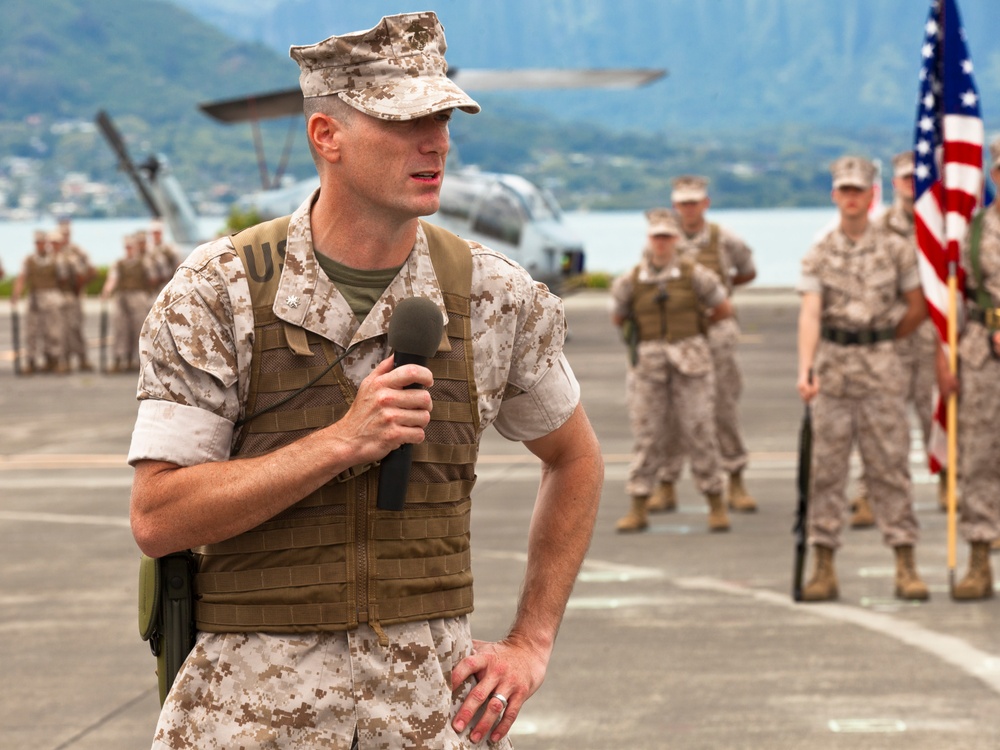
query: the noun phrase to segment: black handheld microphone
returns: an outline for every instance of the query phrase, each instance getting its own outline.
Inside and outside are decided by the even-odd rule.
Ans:
[[[426,297],[414,297],[403,300],[396,305],[388,326],[388,343],[394,354],[394,367],[409,364],[426,365],[428,359],[435,354],[441,341],[443,330],[443,318],[436,304]],[[389,452],[381,461],[377,502],[377,509],[401,511],[404,506],[412,458],[412,444],[405,444]],[[412,384],[407,388],[419,388],[419,384]]]

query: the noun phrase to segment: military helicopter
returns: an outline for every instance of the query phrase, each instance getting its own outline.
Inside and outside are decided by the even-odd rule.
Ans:
[[[563,222],[560,207],[552,194],[519,175],[481,171],[473,165],[447,171],[442,185],[440,210],[428,219],[465,238],[487,244],[520,264],[535,278],[559,292],[567,279],[584,271],[585,260],[583,243]],[[273,177],[269,176],[259,128],[260,120],[303,115],[303,98],[299,88],[289,89],[199,104],[201,111],[223,124],[251,122],[262,181],[262,189],[241,199],[236,205],[243,210],[252,209],[263,219],[289,214],[319,185],[318,177],[281,186],[282,176],[291,149],[292,133],[301,129],[301,120],[292,121],[282,157]],[[545,69],[507,71],[451,69],[447,75],[466,91],[589,88],[622,88],[646,85],[667,75],[664,69],[614,69],[592,70]],[[139,165],[132,164],[120,135],[105,113],[98,114],[98,125],[119,157],[121,168],[129,174],[150,210],[169,224],[175,241],[184,245],[197,239],[195,217],[162,157],[151,157]]]

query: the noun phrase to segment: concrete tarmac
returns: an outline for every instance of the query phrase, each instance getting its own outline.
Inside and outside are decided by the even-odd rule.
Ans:
[[[837,563],[842,598],[836,603],[804,605],[791,602],[797,440],[803,409],[794,389],[797,298],[787,290],[749,289],[735,297],[743,328],[741,355],[745,379],[742,412],[751,461],[745,481],[761,507],[758,513],[733,516],[730,534],[708,534],[705,505],[687,477],[681,482],[679,511],[655,516],[648,533],[617,535],[613,525],[628,505],[623,489],[631,448],[624,393],[625,352],[608,320],[608,295],[589,291],[566,302],[571,334],[566,350],[582,385],[583,401],[604,447],[606,480],[595,538],[571,599],[545,684],[523,709],[512,736],[518,750],[580,749],[761,750],[1000,749],[1000,600],[955,604],[948,596],[946,516],[937,509],[935,484],[927,473],[914,420],[912,462],[916,507],[923,534],[916,561],[933,594],[927,603],[903,603],[893,598],[893,557],[877,530],[846,530]],[[0,727],[0,747],[37,750],[121,750],[149,747],[158,709],[153,659],[136,629],[137,550],[127,525],[131,469],[124,464],[135,413],[135,377],[74,374],[15,378],[11,372],[9,303],[0,304]],[[482,448],[473,527],[476,586],[475,636],[482,639],[500,638],[511,620],[524,565],[527,530],[537,479],[537,463],[520,445],[508,443],[491,430]],[[88,301],[88,333],[97,362],[98,304]],[[958,577],[966,568],[966,546],[959,541]]]

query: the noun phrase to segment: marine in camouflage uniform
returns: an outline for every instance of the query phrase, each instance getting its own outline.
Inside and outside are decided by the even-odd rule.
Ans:
[[[873,194],[874,164],[860,157],[846,156],[833,163],[833,199],[840,212],[840,224],[815,244],[804,257],[798,290],[802,297],[799,325],[798,392],[811,405],[813,432],[808,528],[816,559],[815,573],[802,592],[804,601],[819,601],[837,598],[838,588],[833,561],[847,504],[845,494],[852,444],[858,444],[883,538],[894,550],[896,561],[895,594],[904,599],[926,599],[929,591],[917,574],[913,555],[919,527],[913,508],[909,461],[909,430],[905,401],[906,379],[894,341],[911,333],[926,315],[913,249],[900,235],[871,224],[867,213]]]
[[[164,239],[162,221],[156,220],[150,224],[148,247],[148,254],[152,260],[153,267],[156,272],[156,291],[163,287],[173,275],[179,263],[179,258],[176,248]]]
[[[560,300],[504,256],[416,222],[435,211],[448,144],[447,122],[454,108],[480,109],[445,76],[443,32],[433,12],[386,17],[374,29],[291,49],[300,66],[309,135],[322,185],[291,217],[282,237],[235,250],[228,237],[197,248],[163,290],[143,330],[139,412],[129,459],[136,469],[131,512],[138,546],[152,556],[201,545],[236,565],[253,556],[272,564],[264,576],[230,576],[225,570],[196,578],[196,617],[256,617],[293,610],[302,616],[287,626],[203,627],[163,706],[153,748],[315,747],[342,748],[470,748],[484,740],[509,748],[508,730],[543,678],[561,615],[593,530],[603,471],[600,447],[579,403],[579,386],[561,351],[566,327]],[[510,638],[473,647],[468,618],[472,602],[440,615],[391,616],[371,591],[463,577],[459,593],[472,590],[467,552],[418,574],[420,558],[392,560],[374,555],[386,545],[430,547],[456,527],[434,495],[471,492],[474,471],[458,481],[420,485],[428,496],[408,496],[403,512],[375,510],[379,460],[399,445],[415,443],[411,479],[473,466],[480,434],[491,424],[508,439],[523,441],[542,460],[543,472],[533,517],[524,587]],[[424,296],[446,311],[445,338],[427,368],[410,364],[393,369],[385,333],[398,300]],[[227,460],[252,440],[264,440],[285,417],[305,416],[292,441],[263,454]],[[269,589],[294,598],[293,579],[310,591],[323,581],[348,599],[272,600]],[[241,425],[251,398],[277,398],[291,389],[292,402]],[[249,597],[262,605],[219,607],[206,600],[204,583],[215,600]],[[425,610],[451,598],[450,590],[432,590],[419,603]],[[439,437],[471,429],[472,444],[450,446]],[[444,240],[459,270],[435,265]],[[282,552],[258,554],[253,538],[277,541]],[[305,507],[300,499],[345,498],[347,504]],[[468,497],[452,505],[455,522],[468,519]],[[344,563],[326,559],[333,549],[355,561],[341,578]],[[325,564],[297,566],[304,553]],[[279,224],[271,222],[250,232],[274,233]],[[268,289],[275,302],[254,307]],[[362,530],[340,521],[345,512]]]
[[[84,314],[82,301],[86,285],[95,278],[96,272],[86,252],[77,244],[72,241],[70,220],[65,218],[60,220],[57,231],[59,247],[58,252],[62,254],[70,270],[65,290],[64,311],[66,330],[65,344],[67,366],[75,359],[80,371],[92,371],[92,366],[89,361],[84,331]]]
[[[632,507],[615,525],[619,532],[642,531],[648,527],[647,505],[656,483],[656,475],[671,428],[678,431],[684,446],[689,446],[695,482],[709,503],[709,530],[725,531],[730,527],[722,496],[723,488],[713,406],[714,378],[711,352],[705,332],[709,324],[708,314],[723,316],[732,314],[725,290],[717,275],[689,258],[679,259],[675,253],[681,230],[668,212],[649,213],[648,245],[641,262],[630,272],[617,277],[611,289],[613,325],[627,326],[638,341],[627,379],[627,399],[635,450],[625,487]]]
[[[959,531],[970,547],[968,573],[953,587],[952,596],[959,600],[985,599],[994,596],[992,571],[989,558],[991,544],[1000,539],[1000,468],[997,426],[1000,422],[1000,203],[995,203],[978,214],[962,250],[967,287],[965,324],[958,343],[958,475],[962,501],[959,510]],[[995,185],[1000,185],[1000,138],[990,144],[991,168],[990,175]],[[949,395],[955,387],[942,354],[940,358],[942,392]]]
[[[739,412],[739,402],[742,391],[742,375],[737,356],[740,328],[735,314],[712,322],[707,334],[712,356],[715,382],[714,407],[721,468],[728,477],[727,497],[730,509],[742,512],[756,511],[756,503],[745,487],[743,474],[748,462],[748,453],[742,435]],[[674,179],[671,198],[678,215],[682,231],[678,252],[680,257],[690,257],[719,276],[730,298],[735,287],[749,283],[757,276],[751,250],[742,239],[720,225],[706,220],[705,213],[710,205],[707,179],[700,176],[682,176]],[[663,466],[659,473],[660,483],[650,502],[650,510],[670,510],[676,505],[675,484],[681,473],[686,455],[694,462],[693,447],[680,441],[680,430],[670,429],[664,451]]]
[[[112,360],[107,372],[114,373],[138,371],[138,348],[140,331],[153,303],[154,291],[157,287],[158,276],[151,259],[144,251],[144,237],[142,232],[124,237],[125,257],[117,260],[110,269],[102,291],[102,298],[106,300],[113,298],[111,313]]]
[[[29,297],[25,325],[25,359],[21,369],[22,374],[31,374],[36,372],[67,373],[68,369],[65,357],[66,347],[65,298],[70,270],[62,258],[56,254],[51,235],[40,230],[34,233],[35,251],[25,259],[21,272],[15,280],[12,292],[12,301],[15,305],[27,290]]]
[[[933,323],[928,317],[908,336],[897,341],[896,348],[902,362],[906,379],[906,398],[916,413],[921,430],[923,444],[927,449],[931,437],[936,381],[935,365],[939,342]],[[882,228],[896,233],[909,243],[915,255],[919,252],[915,240],[913,204],[914,193],[913,178],[913,150],[895,155],[892,160],[894,197],[892,205],[877,221]],[[859,496],[854,500],[855,512],[851,519],[851,527],[862,528],[876,524],[868,497],[866,479],[862,475]],[[939,484],[939,502],[944,508],[944,473]]]

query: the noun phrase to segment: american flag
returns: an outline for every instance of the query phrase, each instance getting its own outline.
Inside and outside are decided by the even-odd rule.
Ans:
[[[982,191],[983,179],[982,156],[984,133],[979,104],[979,96],[972,76],[973,68],[955,0],[933,0],[925,30],[914,143],[915,171],[915,225],[920,277],[929,312],[944,345],[948,343],[948,280],[950,271],[956,274],[958,290],[964,289],[964,272],[960,265],[960,246]],[[939,402],[935,411],[935,426],[928,449],[931,472],[938,472],[946,463],[945,406]]]

